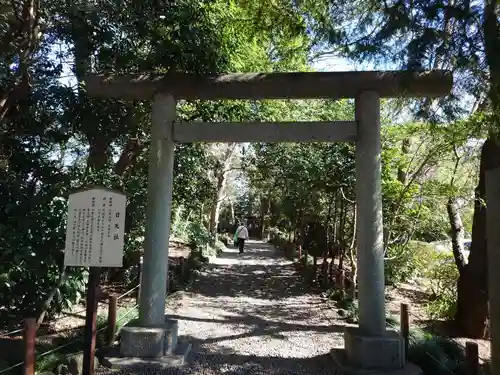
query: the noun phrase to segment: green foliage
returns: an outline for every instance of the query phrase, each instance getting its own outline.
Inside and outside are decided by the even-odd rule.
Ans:
[[[299,239],[302,219],[304,225],[312,222],[324,224],[325,229],[331,230],[333,225],[332,210],[335,200],[341,189],[346,197],[352,199],[354,186],[354,148],[348,144],[305,143],[272,144],[261,143],[253,145],[252,156],[247,159],[247,170],[252,188],[256,196],[265,198],[271,202],[267,223],[272,227],[279,228],[280,233],[295,234],[294,238]],[[347,119],[353,117],[352,104],[348,102],[327,102],[313,102],[307,106],[300,102],[289,106],[287,120],[321,120],[339,118]],[[308,249],[312,255],[320,256],[326,249],[326,236],[312,240]],[[273,107],[263,109],[263,116],[265,120],[281,121],[278,105],[271,111]],[[346,221],[346,227],[352,228],[352,213]],[[280,234],[271,234],[274,242],[279,241]],[[312,246],[315,242],[319,246]]]
[[[426,271],[431,263],[435,255],[435,251],[432,246],[426,243],[418,241],[412,241],[404,245],[400,245],[389,247],[385,264],[385,273],[387,282],[394,283],[405,282],[415,278],[426,276]]]
[[[347,322],[351,323],[355,323],[359,320],[358,305],[358,301],[348,296],[343,290],[333,289],[328,294],[328,298],[334,301],[336,307],[343,310],[343,317]]]
[[[59,350],[47,355],[37,357],[35,370],[38,372],[54,372],[54,371],[58,365],[67,363],[68,358],[83,351],[84,347],[83,336],[83,329],[73,335],[66,337],[64,341],[58,341],[53,345],[44,345],[42,352],[46,352],[61,347]],[[131,321],[138,318],[138,309],[135,307],[121,307],[117,309],[116,322],[116,333],[119,334],[121,328]],[[97,341],[100,345],[104,344],[107,324],[107,316],[100,314],[97,317]],[[73,341],[75,341],[74,344],[63,347],[61,346]]]
[[[208,263],[209,259],[205,256],[203,255],[201,251],[197,250],[193,250],[190,254],[187,260],[187,267],[190,273],[189,277],[192,278],[193,274],[194,271],[198,271],[200,270]]]
[[[219,241],[216,241],[215,245],[216,255],[220,255],[225,249],[226,251],[226,246],[223,242]]]
[[[125,264],[132,264],[144,236],[147,189],[150,113],[150,104],[137,101],[94,99],[86,94],[81,80],[86,74],[105,73],[111,74],[185,72],[208,75],[230,71],[271,71],[305,69],[309,41],[302,14],[294,8],[293,14],[269,9],[264,3],[215,1],[202,3],[188,0],[179,0],[165,7],[152,1],[119,3],[106,1],[91,5],[78,1],[69,5],[53,1],[40,8],[37,22],[25,23],[40,26],[33,32],[13,23],[3,21],[0,32],[4,55],[0,62],[0,92],[13,96],[0,101],[0,241],[0,307],[20,316],[38,314],[48,295],[58,284],[61,275],[64,244],[67,194],[74,188],[89,184],[96,184],[125,191],[128,197],[125,246]],[[206,171],[214,166],[205,144],[180,144],[175,146],[173,206],[197,216],[201,207],[210,202],[215,188]],[[178,104],[178,119],[188,121],[247,120],[256,115],[255,105],[241,102],[199,102]],[[49,313],[58,312],[79,300],[85,275],[82,269],[67,269],[69,275],[56,292],[56,297],[49,307]],[[189,238],[195,249],[214,242],[199,223],[190,223],[189,227],[173,224],[173,234]],[[2,9],[2,21],[20,19],[29,14],[7,4]],[[61,75],[70,75],[77,84],[70,87]],[[40,31],[40,39],[31,44],[27,39],[30,34],[37,36]],[[26,56],[25,45],[33,45],[34,49]],[[16,87],[23,80],[27,87]]]
[[[409,334],[409,341],[408,360],[420,367],[426,375],[442,374],[455,375],[460,375],[464,374],[465,356],[465,351],[463,346],[456,342],[448,338],[436,336],[420,328],[411,327]],[[388,327],[399,331],[400,324],[399,319],[392,317],[387,318]]]
[[[287,234],[276,227],[272,227],[268,229],[269,235],[269,239],[270,243],[276,246],[279,246],[286,241],[288,237]]]
[[[408,360],[420,367],[425,375],[443,374],[441,375],[466,375],[465,356],[465,348],[460,344],[447,337],[436,336],[425,330],[415,327],[411,327],[409,334],[409,341]],[[387,319],[389,327],[399,331],[399,319],[391,317]]]
[[[459,344],[447,338],[438,337],[434,336],[425,338],[412,343],[409,349],[408,355],[408,359],[419,366],[426,375],[443,374],[463,374],[465,355],[464,348]]]
[[[215,239],[212,234],[208,231],[204,225],[198,221],[193,221],[189,223],[187,230],[188,232],[189,241],[189,245],[192,250],[198,250],[200,251],[210,245],[215,245]]]
[[[426,306],[428,312],[431,318],[442,319],[451,319],[455,316],[456,310],[457,286],[457,282],[459,277],[459,273],[452,254],[443,254],[439,253],[434,256],[431,264],[426,270],[425,276],[428,281],[427,292],[431,295]]]

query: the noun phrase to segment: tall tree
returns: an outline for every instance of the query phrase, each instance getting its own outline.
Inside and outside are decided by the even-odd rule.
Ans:
[[[309,40],[302,19],[295,8],[290,12],[285,9],[267,8],[265,2],[176,0],[171,2],[138,1],[65,2],[56,0],[40,4],[37,0],[3,1],[0,7],[0,237],[2,244],[0,251],[0,304],[15,312],[40,311],[52,287],[57,286],[53,306],[55,311],[79,299],[84,273],[79,269],[68,270],[67,278],[60,286],[64,240],[66,196],[71,189],[83,184],[97,183],[120,188],[129,193],[126,224],[126,263],[140,247],[143,234],[147,175],[147,150],[149,146],[150,104],[137,101],[95,99],[87,95],[83,81],[85,74],[106,73],[117,74],[178,71],[207,75],[230,71],[265,71],[304,68]],[[176,144],[173,202],[175,206],[184,206],[187,211],[196,209],[213,199],[216,187],[206,174],[214,165],[204,144]],[[239,121],[256,116],[252,104],[191,102],[178,104],[179,119],[189,121]]]
[[[483,125],[488,131],[488,138],[483,146],[476,197],[471,254],[469,261],[461,274],[459,282],[457,319],[465,334],[472,337],[482,337],[485,332],[487,317],[487,283],[485,222],[486,208],[484,204],[484,182],[486,170],[500,166],[500,150],[498,139],[500,128],[499,114],[500,60],[497,52],[500,44],[498,0],[485,0],[481,3],[468,0],[414,0],[410,2],[398,0],[358,0],[346,4],[330,1],[330,18],[316,27],[317,35],[330,42],[333,47],[331,52],[344,55],[357,60],[394,65],[408,69],[448,69],[453,71],[455,80],[454,92],[449,97],[435,101],[425,100],[412,103],[415,114],[434,121],[453,120],[476,110],[483,111],[486,115]],[[463,97],[469,100],[468,105],[464,105]]]

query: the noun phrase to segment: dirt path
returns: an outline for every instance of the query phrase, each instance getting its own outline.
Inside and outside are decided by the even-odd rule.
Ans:
[[[169,370],[174,374],[332,374],[332,365],[327,354],[331,348],[343,346],[342,334],[343,328],[329,316],[333,312],[325,308],[319,297],[306,292],[294,272],[293,264],[279,256],[269,244],[250,240],[243,255],[234,250],[228,250],[212,262],[197,282],[192,292],[184,294],[180,300],[176,300],[169,312],[179,321],[179,334],[187,338],[194,346],[184,368]]]

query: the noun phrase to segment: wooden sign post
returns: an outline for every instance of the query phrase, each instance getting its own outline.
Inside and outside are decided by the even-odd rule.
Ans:
[[[89,277],[87,286],[86,311],[86,322],[84,336],[84,357],[82,375],[92,375],[94,371],[97,307],[98,298],[97,294],[102,267],[123,267],[123,257],[126,198],[125,194],[100,187],[78,190],[69,196],[67,226],[64,262],[65,266],[89,267]]]

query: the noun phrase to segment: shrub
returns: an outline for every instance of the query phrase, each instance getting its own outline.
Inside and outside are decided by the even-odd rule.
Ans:
[[[411,241],[405,246],[396,246],[389,249],[389,259],[385,262],[386,276],[388,283],[405,282],[409,280],[418,278],[423,280],[427,291],[430,296],[427,308],[430,317],[435,319],[450,318],[454,316],[455,310],[457,290],[458,271],[451,253],[444,253],[436,251],[432,245],[423,242],[415,241]]]
[[[190,211],[186,215],[183,209],[184,208],[180,207],[174,212],[172,223],[171,236],[188,242],[191,250],[203,250],[209,245],[215,248],[215,237],[209,232],[198,218],[194,218]]]
[[[269,232],[269,238],[270,238],[269,242],[276,246],[280,246],[279,245],[287,240],[287,236],[285,232],[283,232],[278,228],[273,227],[268,230]]]
[[[219,241],[226,247],[233,244],[233,236],[227,233],[223,233],[218,236]]]
[[[416,342],[410,344],[408,354],[408,359],[420,367],[426,375],[439,375],[462,374],[464,369],[465,353],[464,348],[459,344],[449,339],[435,336],[433,337],[426,337]]]
[[[466,375],[465,371],[465,350],[463,346],[456,342],[448,338],[435,336],[430,333],[419,328],[411,328],[409,334],[409,341],[408,360],[420,367],[425,375]],[[392,317],[387,318],[388,326],[397,330],[399,329],[399,319]]]
[[[223,251],[227,249],[225,244],[221,241],[216,241],[215,246],[216,252],[217,250],[217,255],[220,255]]]
[[[209,259],[203,255],[201,251],[197,250],[193,250],[195,251],[192,251],[187,259],[187,266],[189,271],[195,270],[199,270],[207,263]]]
[[[435,251],[432,245],[418,241],[411,241],[405,245],[397,245],[389,247],[385,264],[385,269],[386,279],[388,283],[394,283],[405,282],[415,278],[419,278],[425,275],[425,271],[429,266],[435,255]]]
[[[78,331],[75,336],[62,337],[62,342],[58,342],[53,346],[44,347],[42,351],[52,350],[59,348],[62,350],[57,350],[50,354],[45,356],[39,356],[36,361],[36,372],[38,373],[54,371],[58,365],[66,363],[69,358],[82,352],[84,348],[83,333],[84,335],[83,329]],[[138,311],[137,307],[128,308],[120,307],[117,312],[116,328],[117,328],[116,334],[119,335],[119,331],[129,322],[138,318]],[[105,338],[107,323],[107,315],[98,314],[97,319],[97,327],[98,331],[96,335],[97,349],[99,349],[106,345]],[[78,336],[83,340],[77,340]],[[63,346],[63,345],[71,343],[71,345]],[[37,348],[39,351],[40,347]]]
[[[211,233],[205,228],[203,224],[198,221],[194,221],[189,223],[187,230],[189,241],[189,247],[193,250],[201,250],[205,248],[209,245],[215,245],[215,239]]]
[[[449,319],[454,317],[456,309],[457,283],[459,273],[454,261],[453,255],[440,253],[435,253],[432,262],[426,271],[425,276],[427,283],[426,287],[430,296],[429,301],[426,306],[428,312],[431,318],[438,319],[442,318]]]

